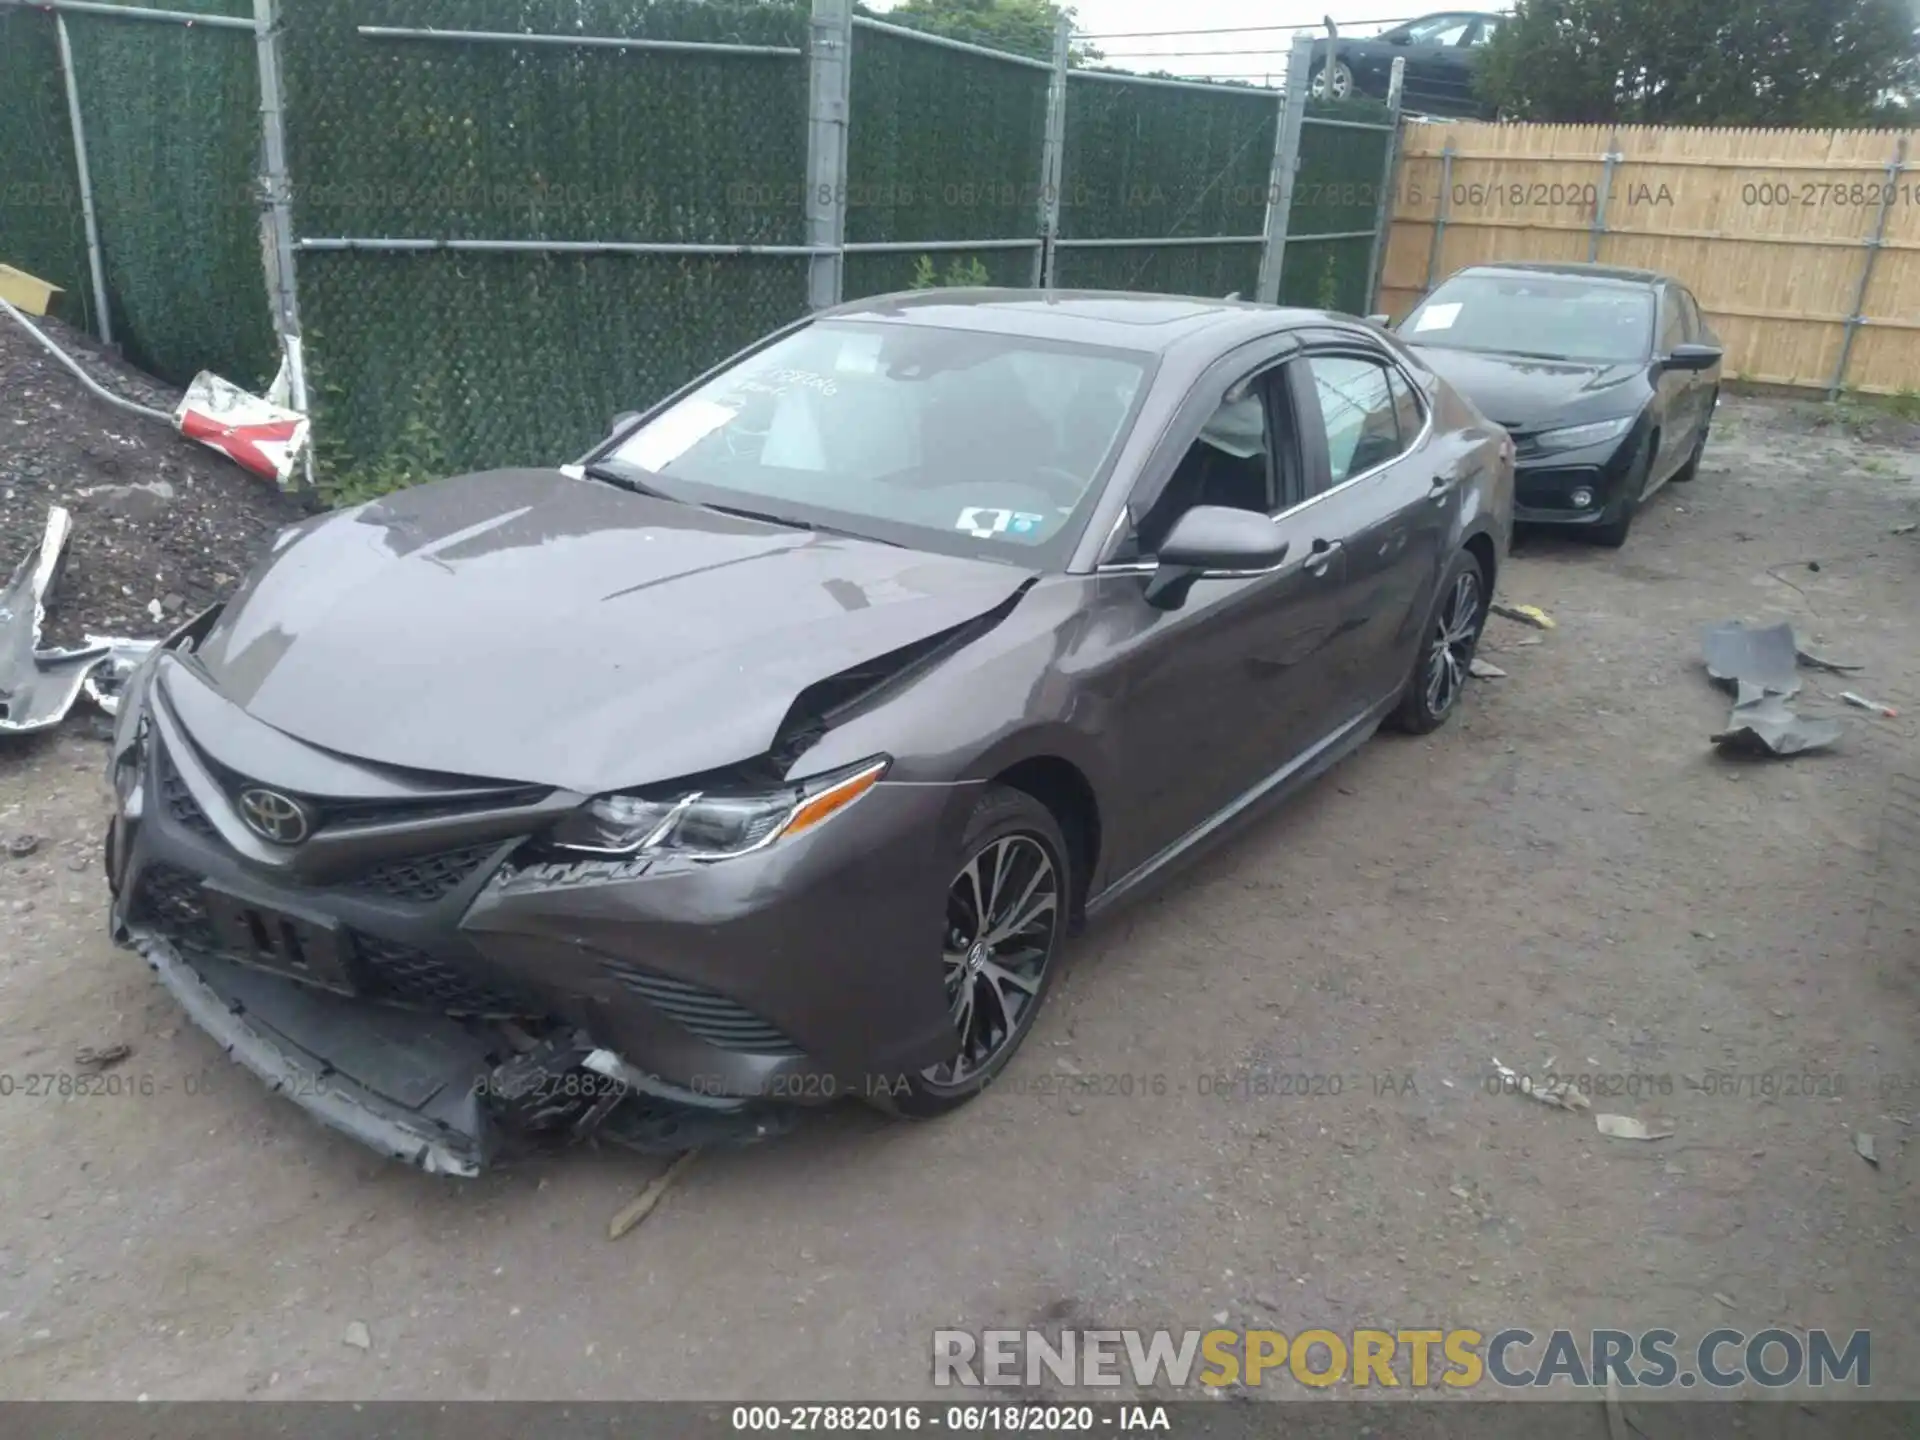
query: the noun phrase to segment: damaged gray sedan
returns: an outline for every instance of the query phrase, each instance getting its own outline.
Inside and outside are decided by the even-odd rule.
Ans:
[[[946,291],[853,303],[785,329],[637,417],[579,466],[489,471],[427,485],[293,527],[231,599],[160,646],[126,684],[110,770],[118,804],[107,850],[115,929],[234,1058],[330,1125],[433,1172],[474,1174],[511,1141],[595,1135],[658,1151],[767,1135],[800,1105],[857,1097],[912,1117],[944,1113],[989,1086],[1036,1022],[1071,930],[1354,749],[1387,718],[1417,732],[1441,725],[1457,703],[1510,534],[1512,444],[1388,336],[1341,317],[1230,302],[1099,294]]]

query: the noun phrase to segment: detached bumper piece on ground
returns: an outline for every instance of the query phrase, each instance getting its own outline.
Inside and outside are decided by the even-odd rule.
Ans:
[[[65,508],[49,507],[45,530],[37,548],[20,562],[0,599],[0,733],[29,733],[50,728],[62,722],[83,689],[107,714],[115,713],[119,689],[136,664],[157,642],[89,636],[80,649],[44,651],[39,647],[47,597],[58,575],[72,522]]]
[[[1762,629],[1750,629],[1737,620],[1711,627],[1703,638],[1703,651],[1710,679],[1735,692],[1736,700],[1726,727],[1711,737],[1715,746],[1738,754],[1783,757],[1827,747],[1839,739],[1843,728],[1835,720],[1802,718],[1785,703],[1803,687],[1798,668],[1803,660],[1821,665],[1799,650],[1791,626],[1784,623]]]

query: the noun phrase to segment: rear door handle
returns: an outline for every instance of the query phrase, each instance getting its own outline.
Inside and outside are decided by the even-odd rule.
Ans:
[[[1317,542],[1302,567],[1317,578],[1324,576],[1333,560],[1344,549],[1341,541]]]

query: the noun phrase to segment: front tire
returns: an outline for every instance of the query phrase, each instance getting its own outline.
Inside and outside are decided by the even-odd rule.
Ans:
[[[1428,734],[1443,725],[1457,707],[1487,615],[1490,596],[1481,565],[1470,551],[1459,551],[1446,571],[1426,633],[1404,693],[1388,723],[1408,734]]]
[[[977,1096],[999,1075],[1031,1031],[1052,984],[1066,932],[1073,891],[1068,848],[1054,815],[1031,795],[1004,785],[989,785],[965,828],[961,863],[948,891],[943,966],[950,1012],[959,1043],[955,1057],[895,1083],[875,1100],[886,1111],[910,1118],[931,1118],[955,1110]]]
[[[1345,101],[1354,95],[1354,78],[1351,69],[1343,62],[1336,61],[1330,67],[1324,63],[1313,74],[1310,81],[1310,96],[1317,100]]]
[[[1708,422],[1704,425],[1686,463],[1672,478],[1674,482],[1680,483],[1689,482],[1696,478],[1708,438],[1713,410],[1717,401],[1717,389],[1708,404]]]

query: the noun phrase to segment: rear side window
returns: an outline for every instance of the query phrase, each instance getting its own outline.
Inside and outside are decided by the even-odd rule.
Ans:
[[[1687,342],[1697,342],[1703,338],[1704,326],[1695,299],[1687,290],[1678,291],[1683,317],[1684,337]]]
[[[1328,452],[1330,484],[1336,485],[1397,458],[1418,430],[1418,421],[1404,438],[1388,366],[1372,360],[1342,355],[1319,355],[1306,360],[1322,417]]]
[[[1686,341],[1686,332],[1677,295],[1673,289],[1669,288],[1662,291],[1659,313],[1658,348],[1661,354],[1670,353],[1676,346]]]
[[[1397,421],[1400,444],[1403,450],[1411,447],[1423,424],[1423,415],[1419,400],[1410,384],[1399,370],[1389,367],[1387,375]]]

